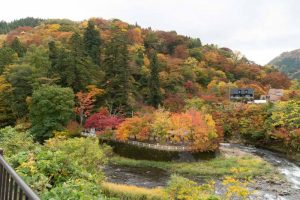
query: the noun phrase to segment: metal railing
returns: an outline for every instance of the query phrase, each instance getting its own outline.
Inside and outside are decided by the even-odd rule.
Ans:
[[[109,141],[113,141],[115,142],[129,144],[135,146],[144,147],[144,148],[160,150],[169,151],[180,152],[193,151],[195,150],[191,147],[187,146],[180,146],[162,145],[157,143],[155,144],[146,143],[142,142],[128,140],[126,141],[122,141],[114,139],[109,139]]]
[[[40,200],[40,199],[33,191],[22,179],[6,161],[4,160],[3,155],[3,151],[4,150],[0,149],[0,200]]]

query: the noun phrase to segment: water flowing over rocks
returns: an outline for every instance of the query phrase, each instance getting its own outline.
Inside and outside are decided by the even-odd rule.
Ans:
[[[300,167],[294,163],[285,158],[284,155],[266,150],[248,146],[239,145],[237,144],[221,143],[220,150],[220,154],[226,157],[235,156],[243,156],[250,155],[259,157],[265,160],[275,166],[285,179],[274,178],[265,180],[263,179],[256,179],[253,184],[250,185],[250,189],[256,191],[251,195],[250,199],[257,200],[296,200],[300,199]],[[107,181],[123,184],[133,185],[150,188],[159,186],[162,187],[166,185],[170,175],[169,173],[163,170],[155,168],[138,168],[119,166],[107,166],[104,170],[107,177]],[[216,180],[216,193],[221,194],[223,193],[221,180]],[[194,180],[202,184],[204,180]],[[186,177],[192,179],[192,177]]]

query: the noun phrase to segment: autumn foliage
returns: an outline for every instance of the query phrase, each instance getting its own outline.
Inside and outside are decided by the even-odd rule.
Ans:
[[[117,116],[110,115],[107,109],[101,109],[99,112],[92,115],[87,119],[84,127],[87,128],[95,128],[99,134],[103,133],[105,130],[109,129],[111,130],[116,128],[123,120],[123,119]]]
[[[96,100],[96,98],[97,96],[102,94],[103,92],[103,90],[99,89],[92,85],[88,86],[87,85],[88,91],[89,92],[85,92],[79,91],[81,92],[76,93],[77,102],[77,106],[75,108],[75,112],[80,118],[80,123],[82,126],[83,119],[91,115],[92,110],[94,107],[94,103]]]
[[[166,143],[172,145],[187,145],[196,151],[208,151],[218,149],[218,143],[220,138],[216,131],[215,123],[211,115],[202,113],[199,111],[191,110],[181,113],[172,113],[159,109],[152,114],[148,114],[143,116],[135,116],[131,118],[127,118],[124,122],[119,125],[116,135],[116,139],[121,140],[133,140],[153,142]]]

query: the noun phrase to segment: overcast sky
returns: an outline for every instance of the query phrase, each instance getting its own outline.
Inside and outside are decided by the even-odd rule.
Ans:
[[[143,27],[147,27],[151,26],[153,29],[168,30],[176,30],[177,33],[200,38],[204,44],[208,43],[212,43],[216,44],[220,47],[226,46],[234,50],[240,51],[248,58],[260,64],[265,64],[273,58],[283,52],[300,48],[300,1],[296,0],[72,0],[6,0],[1,3],[0,20],[4,20],[8,21],[29,16],[44,18],[67,18],[75,20],[81,20],[93,17],[101,17],[106,19],[117,18],[127,22],[134,23],[136,22]]]

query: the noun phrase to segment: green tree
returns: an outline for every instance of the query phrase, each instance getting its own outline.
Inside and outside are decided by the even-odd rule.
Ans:
[[[283,127],[287,128],[291,130],[296,128],[300,128],[300,114],[299,116],[300,110],[300,101],[296,101],[292,100],[292,101],[283,102],[279,102],[275,104],[273,110],[272,109],[272,114],[270,119],[272,127],[274,128],[278,128]]]
[[[49,69],[51,63],[49,59],[48,52],[48,50],[42,46],[36,47],[38,46],[32,45],[28,48],[28,49],[24,58],[24,61],[30,65],[36,68],[42,70],[40,71],[45,71]]]
[[[50,42],[49,45],[49,59],[51,63],[47,75],[48,73],[48,78],[53,79],[51,80],[56,80],[55,82],[59,85],[63,86],[64,87],[71,87],[73,83],[74,79],[74,69],[77,68],[73,66],[74,62],[72,62],[72,55],[70,51],[71,50],[66,49],[65,47],[57,48],[55,42]]]
[[[82,38],[78,33],[74,33],[71,37],[69,42],[70,44],[70,63],[65,70],[63,76],[66,77],[66,83],[68,87],[72,87],[75,92],[77,92],[85,89],[86,85],[90,84],[91,80],[91,73],[89,73],[93,68],[93,64],[91,60],[86,56],[84,50],[84,46]]]
[[[158,68],[159,68],[157,56],[156,52],[152,51],[150,55],[150,60],[151,74],[149,82],[150,99],[149,100],[151,105],[157,108],[159,104],[160,104],[162,99],[160,91],[160,87],[159,72]]]
[[[130,71],[129,62],[129,58],[127,46],[127,38],[122,34],[118,34],[113,37],[111,41],[107,46],[105,53],[105,62],[104,60],[105,68],[105,72],[106,76],[105,81],[106,91],[107,97],[111,107],[115,109],[125,108],[128,112],[130,110],[132,105],[131,101],[132,83],[132,77]]]
[[[10,64],[14,63],[17,59],[17,55],[14,50],[9,47],[5,46],[1,48],[0,49],[0,73],[3,73],[5,67],[9,65]]]
[[[11,45],[11,47],[18,55],[18,57],[23,57],[25,55],[26,51],[25,45],[24,47],[18,38],[17,36],[13,41]]]
[[[53,135],[53,131],[59,131],[64,129],[64,127],[71,117],[73,112],[74,102],[74,95],[73,91],[69,88],[64,88],[57,86],[44,86],[33,92],[30,108],[30,118],[32,125],[32,130],[31,128],[32,133],[37,140],[42,141],[49,138]]]
[[[88,54],[92,59],[95,64],[99,66],[101,61],[101,43],[102,43],[99,31],[95,29],[95,27],[94,22],[90,20],[88,23],[88,27],[85,29],[84,36],[84,41],[85,49]]]
[[[11,22],[0,21],[0,34],[5,34],[12,30],[17,28],[18,27],[22,27],[26,26],[33,27],[37,26],[44,20],[36,18],[30,17],[26,17],[28,18],[23,18],[16,20],[15,20]]]
[[[10,96],[12,91],[12,87],[11,84],[8,83],[3,75],[1,76],[0,77],[0,127],[4,127],[9,125],[13,125],[15,121],[15,117],[13,114],[11,106],[9,99]]]
[[[51,74],[54,72],[52,72],[56,65],[58,57],[58,47],[57,49],[55,41],[51,41],[48,43],[49,55],[49,59],[51,63],[51,68],[49,69],[49,73]]]
[[[7,97],[5,97],[9,100],[9,104],[14,114],[15,118],[19,119],[27,116],[28,112],[28,106],[26,102],[27,97],[32,96],[33,86],[36,76],[36,69],[33,67],[25,64],[21,65],[14,65],[8,66],[5,70],[3,74],[7,83],[11,85],[11,91]]]
[[[83,40],[79,33],[73,33],[73,34],[68,42],[67,48],[63,47],[57,48],[54,42],[49,42],[49,58],[51,62],[50,67],[48,71],[48,77],[52,79],[57,80],[56,83],[64,87],[70,87],[76,92],[80,91],[85,89],[87,85],[92,84],[96,84],[103,78],[102,72],[93,62],[89,56],[85,53]]]

